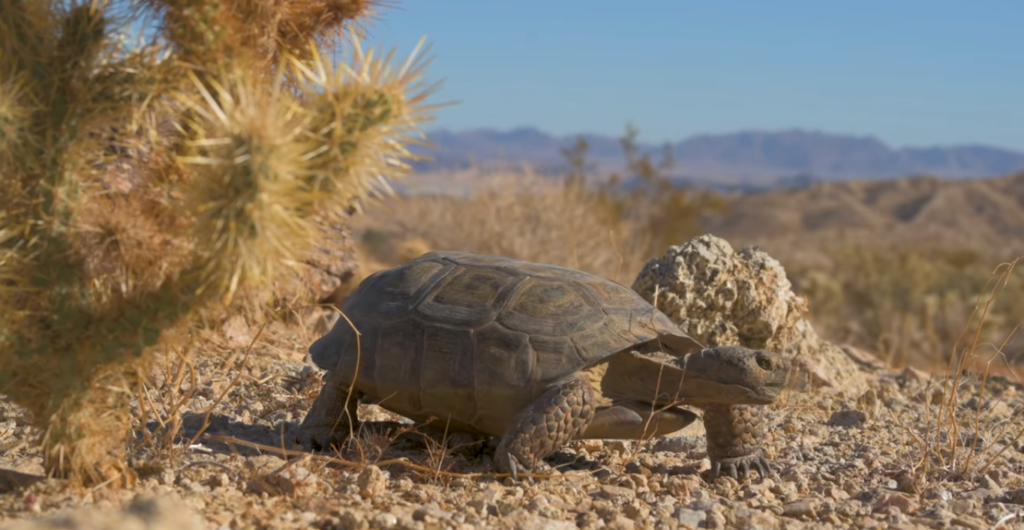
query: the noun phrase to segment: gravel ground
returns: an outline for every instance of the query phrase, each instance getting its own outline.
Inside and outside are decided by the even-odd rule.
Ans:
[[[199,378],[195,389],[169,382],[157,370],[149,390],[163,404],[187,397],[177,436],[166,438],[153,417],[143,422],[150,439],[140,434],[130,450],[139,479],[132,489],[73,491],[59,480],[44,480],[25,412],[7,401],[0,401],[0,525],[12,528],[337,528],[341,529],[420,528],[667,528],[1024,528],[1023,388],[1000,378],[989,378],[980,400],[978,380],[961,383],[953,407],[960,428],[935,431],[940,402],[949,395],[937,380],[915,370],[872,370],[870,390],[858,396],[820,392],[790,392],[768,410],[775,426],[766,446],[777,476],[736,481],[726,476],[708,484],[703,473],[708,467],[700,425],[672,437],[644,442],[579,441],[549,458],[563,474],[521,483],[491,475],[494,440],[474,440],[467,437],[423,438],[408,424],[373,405],[362,406],[361,417],[373,421],[342,461],[309,456],[289,442],[319,389],[320,373],[302,361],[303,342],[284,328],[268,335],[291,339],[262,341],[245,364],[241,363],[248,335],[227,329],[210,350],[192,358]],[[213,406],[205,433],[197,437],[209,407]],[[282,442],[297,454],[286,459],[281,453]]]

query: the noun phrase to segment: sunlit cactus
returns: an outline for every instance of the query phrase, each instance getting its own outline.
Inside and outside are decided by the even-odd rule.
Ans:
[[[69,2],[53,0],[0,0],[0,313],[0,392],[30,410],[45,434],[42,443],[47,471],[88,483],[131,480],[125,461],[125,440],[129,430],[128,406],[149,353],[189,327],[197,315],[225,309],[259,313],[270,307],[277,286],[295,276],[295,266],[319,239],[318,217],[330,217],[359,198],[389,191],[387,179],[404,177],[412,156],[406,147],[421,140],[419,127],[434,108],[426,101],[434,89],[421,81],[426,63],[413,56],[400,65],[361,46],[358,23],[375,15],[372,1],[157,0]],[[130,46],[122,30],[147,16],[156,38]],[[341,61],[326,59],[340,49]]]

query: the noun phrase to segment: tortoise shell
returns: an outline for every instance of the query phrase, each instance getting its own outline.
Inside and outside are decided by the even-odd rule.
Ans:
[[[405,264],[370,275],[356,289],[341,308],[343,315],[329,333],[310,345],[311,358],[321,369],[344,372],[341,379],[349,383],[356,372],[355,388],[389,410],[414,419],[448,418],[453,426],[500,435],[506,421],[551,384],[633,346],[664,336],[689,339],[673,322],[634,291],[611,280],[577,270],[498,257],[447,251],[427,253]]]

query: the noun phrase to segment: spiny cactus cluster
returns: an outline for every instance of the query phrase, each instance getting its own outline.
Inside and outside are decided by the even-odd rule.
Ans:
[[[47,471],[89,482],[129,479],[124,452],[128,426],[128,405],[150,352],[186,331],[199,314],[216,310],[263,311],[318,239],[319,219],[332,217],[357,199],[388,191],[385,179],[404,176],[412,156],[406,147],[420,141],[419,126],[435,108],[426,102],[434,87],[422,82],[425,65],[414,53],[401,65],[360,46],[360,24],[376,14],[369,0],[171,0],[0,0],[0,314],[0,392],[30,410],[45,434],[41,442]],[[126,30],[142,26],[152,37],[132,44]]]

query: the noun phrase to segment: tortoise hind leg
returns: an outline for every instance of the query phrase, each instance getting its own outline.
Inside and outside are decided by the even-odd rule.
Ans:
[[[622,439],[637,440],[659,437],[682,429],[696,420],[697,415],[688,410],[675,407],[656,407],[641,402],[627,401],[616,401],[611,406],[600,408],[595,412],[593,420],[584,431],[578,435],[576,439]]]
[[[707,452],[711,462],[710,477],[713,480],[723,473],[738,480],[738,471],[742,471],[747,477],[751,477],[751,469],[757,469],[762,477],[767,477],[771,471],[770,465],[764,454],[760,441],[764,439],[765,432],[761,410],[753,406],[739,405],[712,405],[704,407],[703,419],[707,436]]]
[[[349,395],[350,383],[341,378],[338,371],[327,371],[322,389],[300,426],[297,441],[307,450],[322,450],[341,443],[359,426],[357,413],[359,401],[363,394],[356,389]]]
[[[550,388],[514,417],[510,427],[503,436],[495,452],[495,462],[499,471],[510,473],[517,481],[519,471],[550,472],[550,468],[542,459],[555,451],[584,431],[594,416],[593,390],[586,380],[578,375]]]

